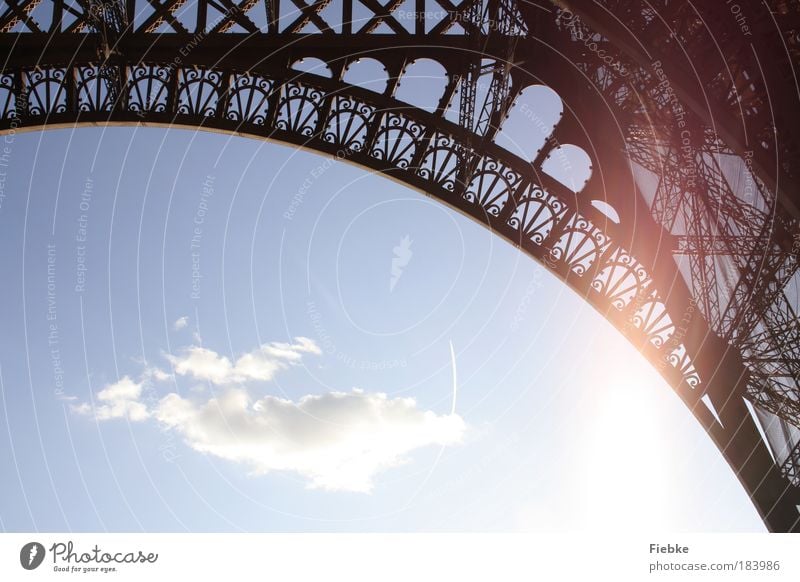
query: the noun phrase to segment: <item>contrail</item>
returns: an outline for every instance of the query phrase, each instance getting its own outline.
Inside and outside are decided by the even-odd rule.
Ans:
[[[457,393],[457,383],[456,360],[452,340],[449,340],[452,368],[453,392],[453,397],[452,401],[451,414],[455,414],[456,403]]]

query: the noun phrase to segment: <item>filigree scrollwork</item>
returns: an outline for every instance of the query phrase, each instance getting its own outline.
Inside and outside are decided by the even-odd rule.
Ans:
[[[699,374],[696,370],[693,364],[691,364],[688,369],[684,370],[683,376],[686,383],[688,385],[692,388],[697,388],[702,382]]]
[[[663,347],[675,331],[675,325],[671,318],[663,301],[652,290],[635,297],[632,306],[633,311],[630,320],[630,324],[644,333],[650,343],[657,348]]]
[[[557,242],[553,245],[552,254],[554,258],[567,264],[573,272],[580,276],[585,273],[611,244],[609,237],[587,219],[579,215],[575,215],[570,220]]]
[[[51,115],[65,112],[67,108],[65,87],[66,71],[61,68],[47,68],[43,69],[35,69],[25,73],[25,83],[28,93],[28,114],[32,116],[40,116]]]
[[[593,289],[605,296],[609,303],[619,310],[623,309],[633,301],[637,294],[645,290],[651,279],[644,266],[623,249],[617,248],[597,276],[592,280],[591,285]]]
[[[16,108],[17,104],[16,96],[14,92],[14,77],[9,74],[0,74],[0,118],[5,119],[15,118],[17,114]]]
[[[467,176],[461,176],[459,145],[443,125],[438,131],[425,126],[424,117],[416,115],[413,108],[402,113],[390,107],[378,111],[376,105],[364,101],[363,93],[348,93],[346,85],[330,95],[318,87],[311,76],[286,81],[256,73],[242,73],[228,70],[138,63],[115,77],[126,81],[117,109],[138,114],[144,120],[151,114],[181,114],[183,123],[203,123],[207,119],[251,125],[250,133],[271,135],[273,128],[299,136],[320,138],[310,145],[329,151],[331,145],[368,154],[367,166],[388,172],[401,167],[434,186],[431,191],[458,191],[457,181],[465,180],[463,194],[448,201],[487,222],[498,215],[508,216],[507,224],[519,234],[515,241],[540,246],[534,253],[561,276],[576,274],[573,284],[595,289],[590,300],[604,308],[612,306],[619,311],[610,318],[641,346],[644,337],[668,364],[679,370],[686,383],[696,387],[701,381],[683,342],[681,332],[647,270],[627,250],[619,248],[600,227],[583,216],[574,214],[566,200],[532,182],[534,175],[494,150],[478,150]],[[73,113],[114,111],[113,98],[99,65],[84,62],[69,69],[58,68],[0,75],[0,112],[7,121],[19,113],[20,101],[29,115],[44,116],[74,107]]]
[[[104,76],[103,72],[97,65],[89,65],[75,68],[75,76],[78,110],[82,112],[89,112],[112,111],[114,104],[114,95],[109,91],[108,80]]]
[[[274,82],[262,76],[248,73],[233,75],[229,89],[229,97],[225,117],[232,121],[264,126],[268,117],[270,104],[269,98],[274,88]]]
[[[333,101],[330,113],[322,137],[324,141],[340,145],[351,151],[361,151],[364,147],[369,125],[376,108],[349,96],[335,96]]]
[[[494,158],[484,157],[478,165],[463,195],[464,199],[471,203],[479,203],[490,215],[498,216],[521,181],[521,176],[515,171]]]
[[[702,382],[683,341],[683,331],[671,316],[648,271],[627,250],[616,247],[608,235],[584,216],[573,214],[565,200],[530,182],[535,176],[502,155],[494,159],[484,150],[478,151],[468,178],[460,175],[458,142],[442,128],[427,128],[412,109],[399,113],[389,107],[381,111],[345,89],[329,94],[318,88],[309,76],[284,82],[258,74],[177,66],[138,63],[116,78],[127,80],[118,106],[145,118],[147,114],[178,113],[203,124],[205,118],[258,126],[269,136],[274,128],[300,136],[321,138],[311,145],[329,151],[321,142],[369,154],[368,166],[390,172],[397,168],[413,171],[418,177],[437,187],[430,190],[456,192],[458,180],[465,180],[463,195],[448,201],[476,216],[482,208],[485,222],[503,213],[509,203],[514,205],[507,222],[524,239],[541,248],[534,252],[562,277],[567,273],[580,275],[572,280],[573,284],[592,288],[599,294],[587,293],[593,303],[619,310],[609,318],[639,345],[658,352],[661,364],[670,365],[670,375],[677,370],[686,384],[695,388]],[[58,68],[0,75],[0,114],[7,120],[19,115],[22,102],[28,115],[43,116],[75,107],[73,113],[114,111],[113,93],[104,81],[102,70],[96,64],[84,63],[70,69]]]
[[[315,87],[295,82],[287,82],[282,86],[279,101],[277,118],[275,123],[277,128],[311,138],[314,133],[320,115],[324,95],[323,91]]]
[[[684,380],[690,387],[695,388],[701,383],[699,375],[686,349],[685,345],[681,343],[676,346],[667,356],[667,362],[673,367],[679,371]]]
[[[370,153],[374,158],[387,162],[395,166],[406,169],[409,167],[414,154],[424,132],[423,126],[418,122],[406,116],[394,113],[385,113],[381,122],[381,125],[376,134],[375,141]]]
[[[148,64],[140,64],[129,68],[127,89],[128,99],[128,109],[135,113],[163,113],[167,111],[169,95],[169,82],[172,74],[177,74],[174,68]]]
[[[516,229],[537,245],[541,245],[550,234],[552,230],[566,210],[566,205],[537,185],[530,185],[526,190],[508,221],[509,226]]]
[[[199,68],[187,68],[180,71],[176,114],[191,115],[202,117],[211,117],[216,114],[217,106],[220,96],[220,89],[223,73],[218,71],[203,69]]]
[[[437,132],[431,139],[420,166],[417,172],[421,177],[434,183],[448,191],[454,191],[456,181],[458,164],[458,155],[456,149],[455,142],[451,136]]]

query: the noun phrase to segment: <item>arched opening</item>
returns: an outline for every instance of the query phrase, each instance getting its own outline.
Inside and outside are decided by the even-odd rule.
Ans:
[[[441,64],[431,59],[422,58],[414,61],[406,66],[401,76],[395,96],[399,100],[429,112],[435,111],[444,93],[448,77],[447,72]]]
[[[376,93],[383,93],[386,89],[388,82],[388,74],[384,65],[378,60],[371,58],[359,58],[350,63],[347,68],[343,79],[346,83],[367,89]]]
[[[316,75],[329,78],[332,77],[332,73],[328,64],[318,58],[312,57],[305,57],[294,62],[291,66],[291,68],[297,71],[305,72]]]
[[[581,192],[591,176],[592,170],[591,160],[586,152],[579,147],[571,144],[564,144],[551,149],[542,164],[542,170],[575,193]]]
[[[563,105],[559,96],[551,89],[542,85],[533,85],[523,89],[515,100],[495,140],[496,143],[513,154],[527,160],[534,160],[545,145],[548,137],[552,135],[563,113]]]

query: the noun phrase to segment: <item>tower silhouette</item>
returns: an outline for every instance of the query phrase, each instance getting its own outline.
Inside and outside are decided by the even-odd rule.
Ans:
[[[798,60],[800,45],[800,3],[781,0],[696,3],[668,0],[559,1],[551,4],[509,0],[311,0],[106,0],[4,0],[0,2],[0,44],[4,56],[0,84],[0,130],[4,133],[75,125],[126,124],[193,127],[285,142],[356,163],[399,181],[470,216],[548,268],[602,314],[648,359],[691,410],[737,475],[770,531],[800,531],[800,326],[798,322],[800,230],[800,144]],[[551,132],[545,123],[541,146],[531,155],[502,143],[506,119],[514,119],[527,88],[546,86],[559,97],[562,113]],[[424,59],[441,67],[441,92],[402,99],[399,90],[412,64]],[[380,88],[359,80],[356,71],[370,60],[385,77]]]

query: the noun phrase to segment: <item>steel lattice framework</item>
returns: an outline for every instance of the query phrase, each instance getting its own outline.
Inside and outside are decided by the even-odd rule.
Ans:
[[[679,1],[612,0],[529,4],[519,0],[176,0],[4,0],[0,2],[0,44],[4,58],[0,82],[0,128],[3,132],[93,124],[137,124],[202,128],[288,143],[347,159],[402,182],[465,213],[546,266],[600,312],[639,349],[681,397],[727,459],[771,531],[800,531],[800,325],[798,321],[800,226],[800,126],[794,116],[800,103],[796,65],[800,56],[800,9],[797,2],[773,0],[701,6]],[[536,84],[552,88],[562,99],[565,113],[533,159],[525,159],[495,142],[522,91]],[[399,100],[396,91],[410,64],[424,57],[442,65],[445,85],[435,107],[425,108]],[[563,150],[563,143],[578,146],[591,159],[592,175],[581,188],[569,188],[545,171],[547,161]],[[378,61],[386,71],[386,88],[376,92],[345,80],[352,65],[365,57]],[[317,58],[323,66],[303,71],[298,62]],[[602,201],[614,208],[614,217],[592,201]]]

